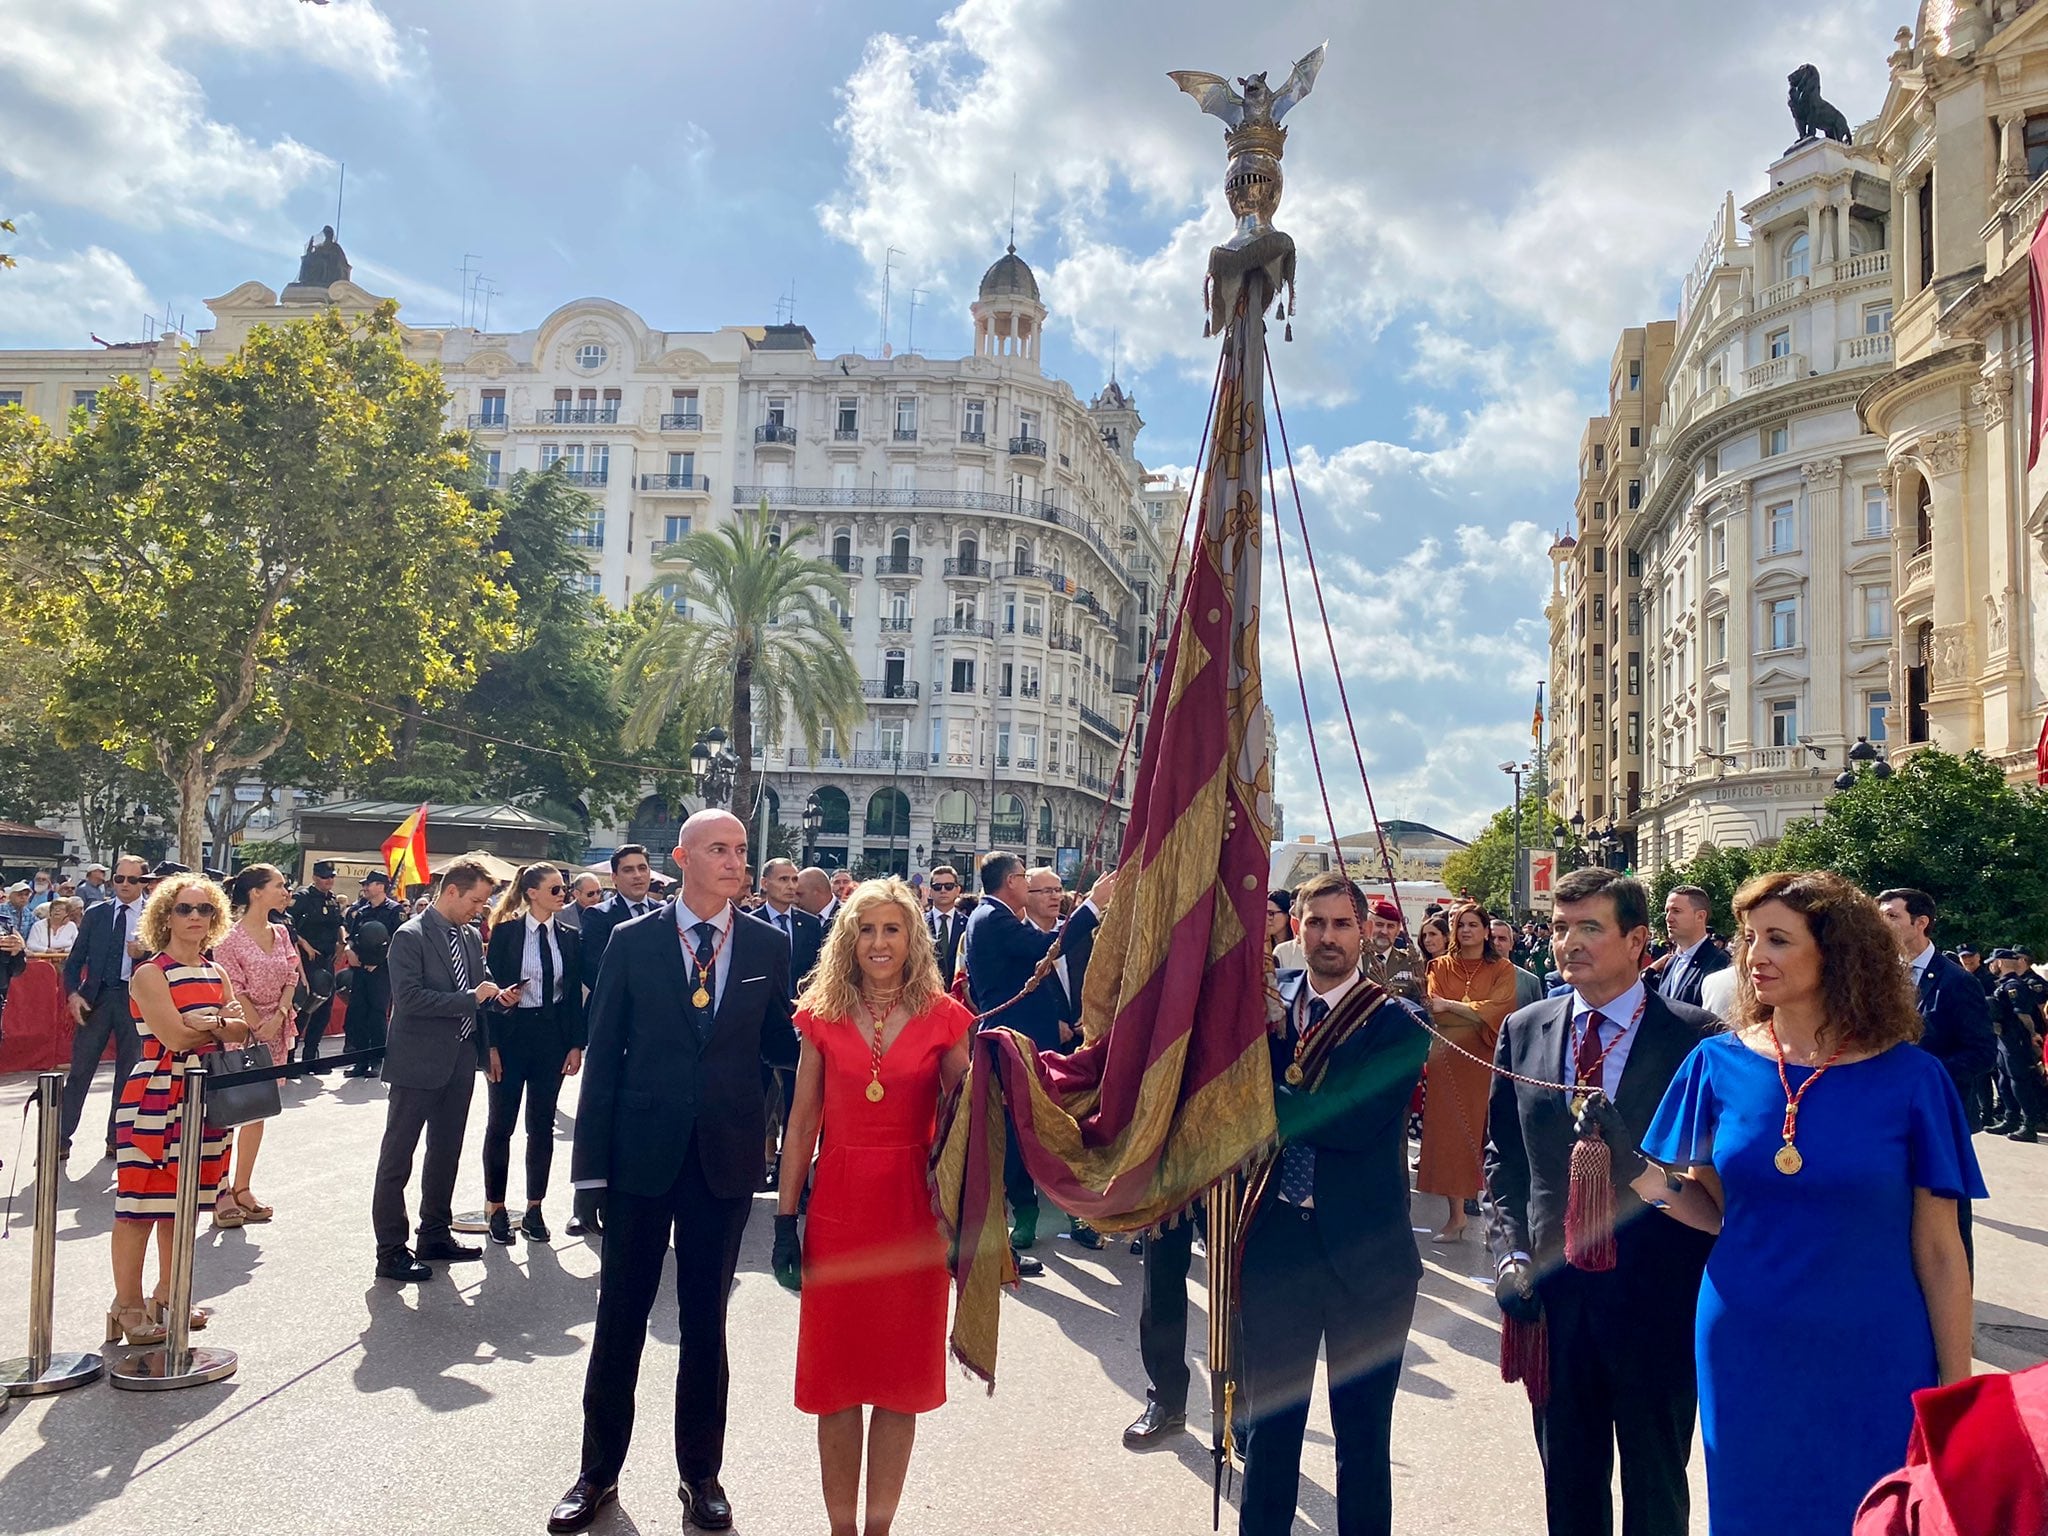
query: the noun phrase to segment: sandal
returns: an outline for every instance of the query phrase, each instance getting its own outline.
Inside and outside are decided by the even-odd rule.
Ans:
[[[166,1316],[168,1307],[167,1299],[151,1297],[145,1300],[144,1313],[153,1327],[167,1332]],[[188,1332],[200,1331],[207,1327],[213,1309],[193,1305],[189,1311]]]
[[[242,1212],[247,1222],[260,1223],[271,1221],[274,1215],[274,1209],[255,1201],[248,1186],[239,1186],[230,1191],[235,1204]]]
[[[213,1213],[214,1224],[216,1228],[241,1228],[249,1218],[230,1193],[217,1200]]]
[[[105,1344],[109,1345],[123,1341],[132,1348],[164,1343],[166,1331],[152,1320],[146,1307],[122,1307],[117,1300],[107,1311]]]

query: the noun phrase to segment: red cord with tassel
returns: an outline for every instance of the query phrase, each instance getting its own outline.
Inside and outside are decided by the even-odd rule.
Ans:
[[[1531,1406],[1539,1410],[1546,1406],[1550,1392],[1550,1374],[1547,1341],[1547,1320],[1542,1318],[1530,1323],[1505,1314],[1502,1319],[1500,1355],[1500,1371],[1503,1382],[1523,1384]]]
[[[1567,1203],[1564,1221],[1565,1261],[1577,1269],[1590,1272],[1610,1271],[1616,1267],[1615,1214],[1611,1151],[1595,1125],[1589,1125],[1586,1133],[1573,1146],[1570,1158]]]

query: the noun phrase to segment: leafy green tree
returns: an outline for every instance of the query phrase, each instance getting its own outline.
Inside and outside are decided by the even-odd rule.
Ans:
[[[55,680],[54,668],[47,656],[32,655],[0,670],[0,817],[32,824],[53,816],[76,816],[82,827],[87,857],[107,862],[119,851],[136,849],[144,835],[145,808],[169,806],[171,789],[159,773],[132,768],[118,755],[94,745],[66,747],[47,717],[44,706]]]
[[[1907,757],[1887,780],[1861,773],[1854,786],[1833,795],[1819,820],[1791,826],[1773,851],[1770,868],[1832,868],[1874,895],[1888,886],[1915,886],[1928,892],[1941,908],[1936,941],[1946,945],[1968,938],[1984,946],[2025,943],[2039,951],[2048,936],[2048,794],[2033,786],[2013,787],[1997,766],[1976,751],[1960,757],[1925,748]]]
[[[725,724],[739,762],[730,804],[752,808],[756,782],[749,751],[757,705],[771,723],[771,736],[793,714],[808,749],[816,754],[826,726],[850,737],[863,717],[861,681],[843,630],[828,604],[849,597],[844,576],[831,562],[801,554],[797,547],[816,531],[805,525],[778,537],[765,499],[759,507],[713,529],[695,530],[655,558],[656,572],[668,576],[682,613],[667,605],[651,610],[652,623],[629,644],[619,667],[616,696],[632,701],[623,737],[629,747],[645,748],[672,722],[685,732]]]
[[[1515,808],[1502,807],[1472,842],[1446,859],[1441,880],[1454,893],[1462,891],[1494,913],[1509,915],[1514,889]],[[1552,829],[1558,824],[1540,787],[1532,784],[1525,789],[1519,808],[1522,849],[1552,847]]]
[[[1671,890],[1681,885],[1695,885],[1706,891],[1712,900],[1711,929],[1722,936],[1733,934],[1732,900],[1735,893],[1751,876],[1774,867],[1775,847],[1734,847],[1725,849],[1709,844],[1702,846],[1690,862],[1680,865],[1666,865],[1651,881],[1652,925],[1664,937],[1663,904]]]
[[[459,743],[438,737],[419,740],[404,758],[393,757],[373,767],[363,782],[367,795],[378,799],[415,803],[465,804],[479,802],[483,797],[482,778],[467,749]]]
[[[496,518],[456,489],[469,473],[461,437],[445,429],[446,393],[435,370],[407,358],[390,304],[359,321],[329,310],[316,318],[255,330],[239,352],[216,364],[190,358],[174,377],[116,383],[58,440],[23,412],[0,412],[0,491],[27,512],[0,521],[0,615],[63,664],[47,713],[66,744],[92,742],[169,776],[177,792],[177,845],[188,862],[200,852],[208,795],[276,755],[297,730],[309,751],[346,768],[388,755],[390,717],[365,700],[420,700],[464,686],[506,635],[512,600],[490,546]]]

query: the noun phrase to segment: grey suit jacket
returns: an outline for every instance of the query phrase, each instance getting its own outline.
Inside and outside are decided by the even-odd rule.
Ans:
[[[392,1004],[382,1079],[391,1086],[430,1089],[444,1088],[459,1071],[476,1071],[483,1063],[488,1044],[480,1024],[466,1041],[461,1038],[462,1026],[478,1016],[473,990],[456,990],[449,953],[450,922],[431,906],[427,911],[403,924],[392,937],[387,962]],[[473,926],[460,929],[472,988],[487,978],[481,941]]]

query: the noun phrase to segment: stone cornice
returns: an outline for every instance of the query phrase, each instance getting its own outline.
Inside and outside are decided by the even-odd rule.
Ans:
[[[1857,418],[1865,431],[1881,437],[1890,435],[1871,420],[1873,411],[1895,409],[1922,394],[1978,374],[1985,357],[1983,343],[1972,341],[1958,344],[1897,367],[1871,383],[1856,399]]]

